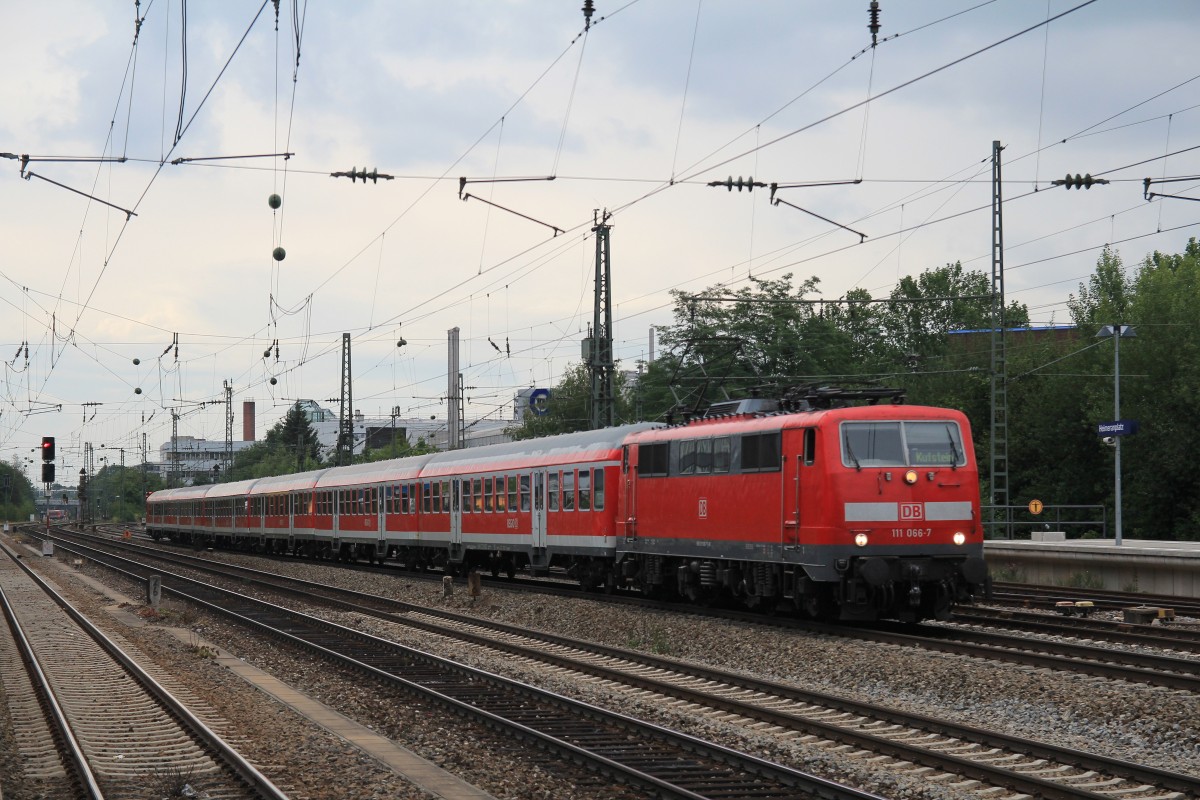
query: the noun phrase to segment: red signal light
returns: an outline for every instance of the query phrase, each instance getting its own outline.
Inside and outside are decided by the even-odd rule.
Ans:
[[[46,436],[42,437],[41,448],[43,461],[55,461],[55,437]]]

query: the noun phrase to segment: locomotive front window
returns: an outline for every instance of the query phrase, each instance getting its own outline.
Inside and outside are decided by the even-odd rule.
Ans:
[[[901,426],[899,422],[865,422],[863,423],[845,423],[842,427],[842,440],[843,464],[854,468],[893,466],[907,466],[901,435]]]
[[[965,466],[966,458],[960,431],[956,423],[946,421],[937,422],[908,422],[904,424],[904,429],[909,458],[909,464],[913,466]]]
[[[844,466],[860,469],[864,467],[949,466],[957,467],[967,464],[959,427],[953,422],[906,421],[902,422],[847,422],[842,425],[842,462]]]

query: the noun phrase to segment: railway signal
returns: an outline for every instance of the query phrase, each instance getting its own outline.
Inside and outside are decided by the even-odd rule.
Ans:
[[[54,462],[55,459],[55,438],[50,436],[42,437],[41,445],[42,461]]]

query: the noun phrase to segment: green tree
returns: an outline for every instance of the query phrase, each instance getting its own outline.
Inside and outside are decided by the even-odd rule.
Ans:
[[[25,474],[20,456],[13,455],[12,463],[0,463],[0,513],[5,521],[27,520],[30,514],[35,512],[35,489]]]
[[[263,440],[235,454],[233,470],[233,480],[238,480],[295,473],[316,468],[322,464],[319,437],[298,403],[290,407],[286,415],[269,430]]]
[[[568,368],[559,383],[552,388],[550,399],[546,406],[546,413],[541,415],[526,413],[521,424],[510,427],[507,432],[515,439],[525,439],[590,429],[590,413],[591,383],[590,372],[586,364],[581,362]],[[618,372],[616,383],[618,424],[631,421],[629,403],[623,396],[623,382]]]
[[[146,470],[143,465],[128,467],[106,464],[93,475],[89,476],[86,483],[84,501],[97,519],[128,523],[136,522],[145,514],[145,492],[156,491],[164,487],[162,479]]]
[[[363,462],[373,462],[418,455],[422,455],[437,452],[437,449],[425,441],[423,437],[419,438],[415,444],[410,444],[406,438],[398,437],[394,443],[379,448],[365,449],[359,460]]]

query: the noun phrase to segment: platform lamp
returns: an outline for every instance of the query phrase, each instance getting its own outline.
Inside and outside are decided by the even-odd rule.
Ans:
[[[1104,325],[1097,334],[1097,338],[1113,338],[1114,342],[1114,421],[1120,421],[1120,400],[1119,343],[1121,338],[1136,338],[1136,332],[1130,325]],[[1115,546],[1122,546],[1122,496],[1121,473],[1121,434],[1114,437],[1115,457],[1114,461],[1115,511]]]

